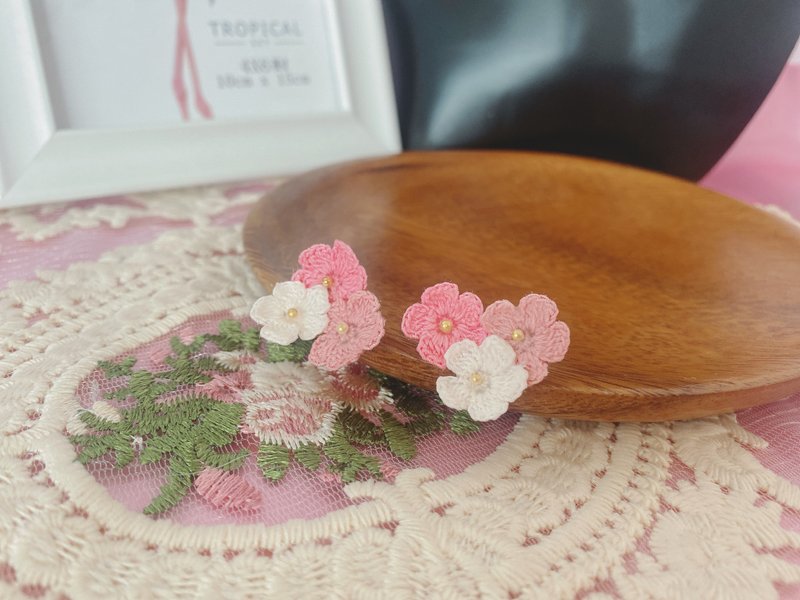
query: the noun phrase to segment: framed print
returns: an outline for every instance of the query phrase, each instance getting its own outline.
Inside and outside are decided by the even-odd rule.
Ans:
[[[0,7],[0,206],[6,206],[286,174],[333,162],[400,151],[400,142],[382,12],[379,0],[21,0],[4,0]]]

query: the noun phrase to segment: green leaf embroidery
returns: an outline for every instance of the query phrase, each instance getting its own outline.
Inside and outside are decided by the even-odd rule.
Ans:
[[[313,341],[298,340],[289,345],[285,346],[267,342],[267,357],[268,362],[301,362],[305,361],[310,351]]]
[[[212,342],[217,345],[220,350],[229,351],[245,350],[255,353],[260,349],[261,340],[259,334],[259,328],[251,328],[246,330],[242,330],[241,323],[235,320],[224,320],[219,323],[219,334],[206,336],[207,340]]]
[[[191,488],[197,475],[206,467],[230,471],[240,468],[251,452],[246,449],[235,449],[232,445],[238,433],[244,409],[242,404],[221,402],[200,393],[174,397],[176,388],[209,382],[213,374],[232,372],[212,356],[201,355],[207,342],[222,350],[258,353],[262,345],[258,328],[243,329],[240,321],[228,320],[219,323],[219,333],[198,335],[187,345],[177,338],[171,340],[172,356],[165,358],[161,372],[134,371],[135,358],[129,357],[117,363],[105,361],[98,364],[108,378],[126,378],[120,387],[106,396],[133,405],[120,410],[120,422],[113,422],[86,411],[79,417],[94,433],[70,438],[78,450],[77,459],[84,464],[111,454],[118,469],[136,460],[143,465],[164,461],[170,465],[167,480],[145,510],[147,514],[161,513],[176,505]],[[463,435],[479,430],[479,426],[464,411],[453,413],[442,411],[435,395],[369,369],[403,418],[384,409],[366,416],[354,408],[346,407],[339,412],[330,437],[324,445],[304,444],[291,451],[284,445],[260,443],[255,461],[266,479],[276,482],[284,477],[292,461],[312,471],[324,468],[339,474],[345,483],[363,477],[383,478],[380,459],[365,452],[364,447],[383,449],[404,460],[412,459],[417,454],[416,439],[449,426],[456,434]],[[288,346],[265,343],[267,362],[306,361],[312,342],[299,340]],[[167,400],[158,399],[169,393]]]
[[[459,435],[465,435],[476,432],[480,429],[480,425],[473,420],[466,411],[457,411],[451,416],[450,423],[450,427],[453,432]]]
[[[319,468],[321,461],[321,455],[318,447],[312,444],[306,444],[298,447],[294,452],[295,459],[303,466],[311,471],[315,471]]]
[[[107,378],[132,375],[132,368],[136,362],[136,357],[128,357],[117,363],[109,361],[100,361],[97,367],[104,371]]]
[[[175,453],[170,463],[170,469],[167,482],[160,488],[158,496],[142,511],[146,514],[156,514],[161,513],[175,506],[184,497],[191,487],[195,478],[201,467],[190,445],[186,444],[181,446]]]
[[[80,413],[80,420],[93,429],[100,431],[127,432],[128,428],[126,424],[121,422],[115,422],[104,419],[87,410]]]
[[[330,438],[322,449],[324,453],[333,463],[330,467],[331,471],[339,473],[345,483],[354,481],[360,473],[365,472],[377,478],[383,478],[380,469],[380,463],[377,458],[364,454],[349,443],[342,432],[341,425],[337,423]]]
[[[349,442],[367,445],[380,445],[385,443],[386,439],[382,430],[377,426],[356,411],[349,408],[346,408],[339,413],[337,419],[345,437]]]
[[[259,447],[257,458],[257,464],[266,478],[273,481],[280,480],[285,474],[288,468],[290,459],[289,451],[286,447],[275,444],[262,443]]]
[[[409,460],[416,455],[416,446],[413,438],[409,430],[405,427],[390,413],[384,410],[380,410],[380,416],[384,432],[390,451],[402,459]]]

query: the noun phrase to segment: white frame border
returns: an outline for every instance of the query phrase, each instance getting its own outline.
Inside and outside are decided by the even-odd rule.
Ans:
[[[183,124],[174,127],[122,130],[57,130],[38,42],[31,0],[1,0],[0,5],[0,123],[0,207],[101,196],[226,181],[240,181],[275,175],[285,175],[339,161],[400,152],[401,146],[382,9],[379,0],[327,0],[339,29],[332,32],[334,48],[339,42],[344,102],[347,110],[335,115]]]

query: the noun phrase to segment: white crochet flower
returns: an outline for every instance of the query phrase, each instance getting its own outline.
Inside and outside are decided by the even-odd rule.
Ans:
[[[508,410],[508,405],[521,395],[527,384],[527,372],[523,366],[515,364],[516,355],[511,345],[498,336],[490,335],[481,342],[480,346],[471,340],[462,340],[452,345],[445,354],[446,365],[456,376],[442,376],[437,381],[437,391],[444,404],[456,410],[466,410],[475,421],[486,421],[496,419]]]
[[[328,323],[327,313],[330,307],[327,289],[320,284],[306,289],[303,283],[288,281],[278,283],[274,286],[272,295],[261,297],[254,304],[250,312],[251,318],[263,326],[259,335],[268,341],[283,345],[290,344],[298,339],[307,340],[313,339],[323,332]]]

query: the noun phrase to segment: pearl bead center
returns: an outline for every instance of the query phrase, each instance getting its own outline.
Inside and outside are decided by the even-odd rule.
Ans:
[[[333,283],[333,279],[329,276],[326,276],[322,278],[322,285],[327,288],[330,288]]]
[[[293,319],[297,317],[298,315],[298,310],[295,308],[289,308],[286,312],[286,316]]]
[[[453,322],[449,319],[444,319],[440,321],[439,326],[440,331],[444,333],[450,333],[453,328]]]
[[[349,328],[348,324],[344,322],[341,322],[337,325],[336,329],[339,334],[346,334],[349,329]]]
[[[473,385],[480,385],[484,383],[485,379],[482,373],[478,372],[475,372],[470,375],[470,380]]]
[[[524,339],[525,337],[525,333],[520,329],[514,329],[511,335],[512,340],[516,341],[520,341]]]

